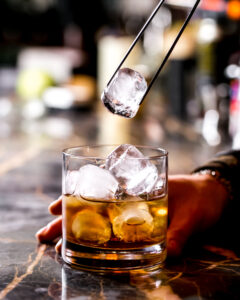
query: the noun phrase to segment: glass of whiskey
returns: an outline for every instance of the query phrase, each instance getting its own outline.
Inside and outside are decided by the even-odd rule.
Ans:
[[[168,174],[168,153],[165,149],[124,144],[124,145],[87,146],[65,149],[63,153],[63,174],[62,191],[63,195],[62,212],[63,217],[62,228],[63,235],[62,254],[64,261],[73,267],[100,272],[123,272],[131,270],[147,269],[154,270],[162,265],[166,257],[166,237],[168,214],[168,192],[167,188]]]

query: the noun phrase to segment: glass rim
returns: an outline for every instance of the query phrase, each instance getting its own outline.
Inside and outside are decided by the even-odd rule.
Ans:
[[[78,155],[73,154],[68,152],[68,151],[73,150],[88,148],[90,149],[94,149],[106,147],[116,147],[116,148],[122,144],[94,144],[92,145],[84,145],[72,147],[68,147],[63,149],[62,152],[63,155],[67,157],[70,157],[78,159],[106,159],[107,157],[94,156]],[[159,147],[150,146],[142,145],[128,144],[138,148],[144,148],[149,150],[160,151],[159,155],[145,156],[141,158],[129,158],[132,159],[136,159],[140,160],[147,159],[155,159],[163,157],[168,157],[168,151],[163,148]],[[111,153],[110,151],[109,155]]]

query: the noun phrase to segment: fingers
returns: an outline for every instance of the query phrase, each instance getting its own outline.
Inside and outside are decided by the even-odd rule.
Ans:
[[[57,217],[59,218],[55,219],[52,221],[46,226],[41,229],[36,233],[36,237],[39,241],[40,242],[49,242],[54,240],[60,236],[61,236],[62,232],[62,217]]]
[[[61,215],[62,213],[62,196],[59,197],[59,198],[50,204],[48,208],[49,212],[53,215]]]
[[[55,246],[55,250],[58,254],[62,254],[61,253],[62,239],[60,239]]]
[[[187,217],[183,220],[179,220],[179,218],[175,218],[172,220],[168,229],[167,236],[167,247],[168,255],[171,256],[178,256],[181,254],[184,247],[187,241],[192,234],[195,229],[195,223],[193,218],[187,218]]]
[[[195,197],[196,192],[192,183],[192,179],[191,175],[176,175],[172,176],[169,176],[169,217],[170,223],[167,234],[167,247],[169,256],[179,256],[182,252],[184,246],[189,238],[197,228],[199,221],[199,212],[197,203]]]

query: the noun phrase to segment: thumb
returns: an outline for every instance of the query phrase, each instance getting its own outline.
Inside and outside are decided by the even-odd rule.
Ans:
[[[194,222],[190,219],[192,218],[187,218],[179,220],[179,218],[173,218],[169,226],[167,234],[167,247],[168,255],[171,256],[178,256],[181,254],[184,247],[187,241],[193,232],[194,230]]]

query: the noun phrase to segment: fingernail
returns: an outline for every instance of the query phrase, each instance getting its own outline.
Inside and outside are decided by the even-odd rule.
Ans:
[[[49,214],[50,213],[52,213],[52,207],[55,207],[55,202],[51,203],[48,207]]]
[[[40,239],[40,238],[43,233],[47,228],[47,226],[46,226],[42,228],[37,231],[35,235],[36,238]]]

